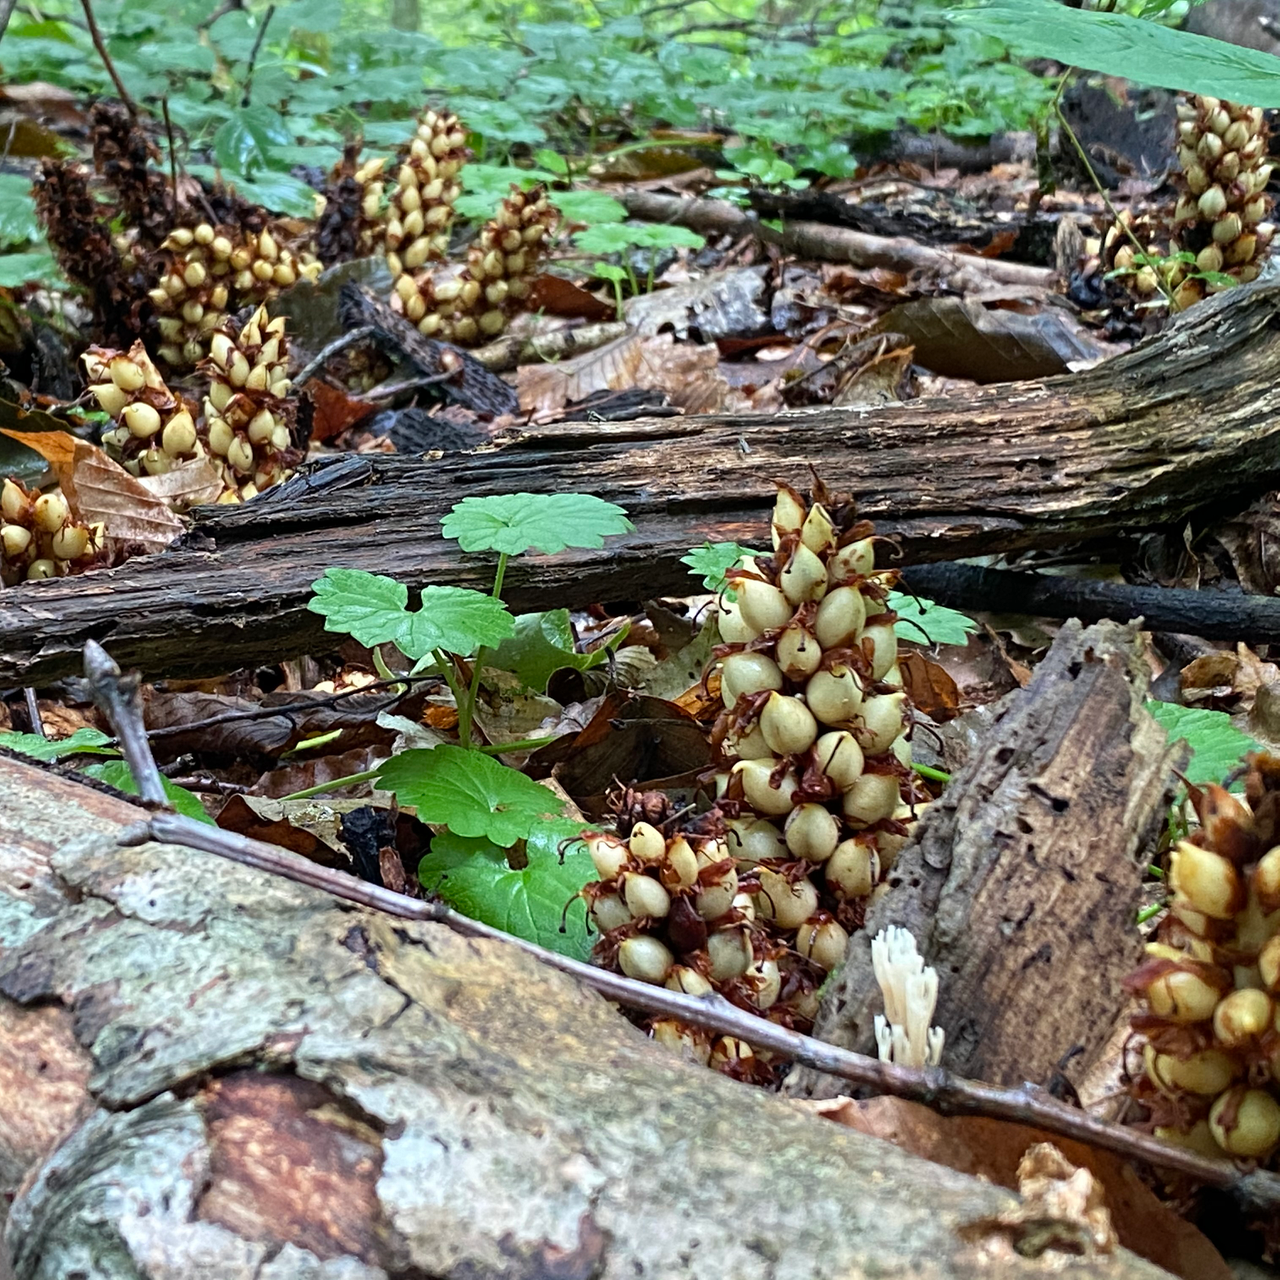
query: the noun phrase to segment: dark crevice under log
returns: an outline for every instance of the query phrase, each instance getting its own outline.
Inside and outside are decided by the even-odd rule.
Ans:
[[[464,555],[439,536],[440,519],[461,497],[506,492],[590,492],[626,506],[637,530],[600,550],[518,559],[507,571],[507,598],[519,610],[687,592],[694,583],[678,558],[703,539],[760,542],[777,478],[806,488],[812,466],[832,488],[856,494],[863,513],[900,542],[905,563],[1058,545],[1176,522],[1211,503],[1242,505],[1280,478],[1280,282],[1258,282],[1199,305],[1156,339],[1081,375],[974,389],[962,395],[867,410],[815,410],[776,416],[729,415],[597,424],[568,423],[530,432],[496,450],[427,461],[383,455],[367,458],[367,484],[318,495],[290,511],[270,502],[213,511],[184,546],[92,575],[23,585],[0,592],[0,684],[38,684],[78,671],[83,642],[98,638],[122,664],[156,675],[207,674],[329,647],[318,617],[305,610],[311,582],[333,564],[393,574],[414,588],[434,582],[488,588],[492,558]]]

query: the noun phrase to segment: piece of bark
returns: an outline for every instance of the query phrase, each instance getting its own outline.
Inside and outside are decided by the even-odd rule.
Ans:
[[[843,970],[824,998],[814,1035],[862,1053],[876,1054],[873,1019],[884,1007],[870,961],[870,938],[889,925],[908,927],[941,983],[934,1024],[947,1033],[942,1063],[959,1075],[996,1084],[1048,1084],[1064,1058],[1078,1046],[1085,1051],[1075,1066],[1088,1067],[1123,1000],[1121,981],[1139,963],[1142,943],[1134,924],[1147,852],[1166,816],[1180,754],[1142,705],[1149,675],[1134,628],[1104,622],[1085,629],[1074,620],[1063,627],[1028,688],[1011,695],[973,755],[924,814],[888,879],[889,889],[868,909],[865,929],[852,938]],[[839,1090],[835,1082],[804,1069],[793,1072],[787,1090],[797,1096],[828,1097]]]
[[[807,489],[813,467],[832,488],[856,495],[862,513],[901,543],[903,562],[967,557],[1114,536],[1185,519],[1191,511],[1259,490],[1280,467],[1280,330],[1272,322],[1280,297],[1279,280],[1244,285],[1194,306],[1163,335],[1085,373],[881,408],[809,410],[775,416],[731,415],[609,423],[562,423],[528,434],[495,451],[429,461],[366,455],[321,469],[316,489],[301,477],[288,504],[265,495],[239,508],[203,508],[195,532],[179,548],[83,576],[34,582],[0,590],[0,684],[35,685],[78,672],[85,639],[100,639],[120,663],[160,676],[207,675],[334,647],[318,616],[306,610],[312,583],[331,565],[392,574],[414,589],[434,582],[490,590],[494,557],[464,554],[439,536],[439,521],[463,497],[496,493],[590,492],[626,507],[637,528],[598,549],[512,559],[503,593],[515,610],[569,607],[687,593],[695,581],[680,558],[704,540],[764,543],[777,479]]]
[[[119,847],[113,837],[138,810],[41,770],[0,756],[0,806],[19,819],[0,833],[0,1006],[58,1009],[92,1068],[76,1122],[57,1147],[36,1156],[13,1200],[3,1235],[17,1280],[188,1280],[382,1280],[397,1277],[617,1280],[642,1275],[690,1279],[875,1275],[891,1280],[1039,1276],[1063,1261],[1080,1280],[1158,1280],[1168,1273],[1124,1251],[1086,1258],[1020,1257],[989,1223],[1017,1200],[1007,1192],[798,1112],[784,1101],[681,1062],[630,1026],[602,999],[512,948],[345,907],[311,890],[174,846]],[[0,1096],[0,1111],[26,1102]]]

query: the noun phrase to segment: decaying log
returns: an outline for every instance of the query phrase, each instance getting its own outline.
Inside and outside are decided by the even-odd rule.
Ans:
[[[704,539],[761,542],[778,478],[806,489],[812,466],[831,487],[857,495],[863,513],[900,541],[905,562],[954,558],[1101,537],[1177,520],[1212,502],[1246,503],[1280,474],[1280,329],[1274,325],[1280,280],[1235,289],[1190,309],[1167,333],[1083,374],[1035,382],[990,386],[957,396],[866,410],[810,410],[771,417],[732,415],[610,423],[566,423],[520,436],[501,449],[428,461],[382,456],[356,458],[349,485],[328,487],[290,505],[259,499],[239,509],[205,508],[194,534],[178,549],[89,575],[31,583],[0,592],[0,683],[37,684],[77,671],[85,639],[106,641],[119,662],[153,675],[209,674],[329,647],[318,617],[305,610],[311,583],[331,564],[394,574],[414,588],[433,583],[489,588],[492,557],[462,555],[439,535],[440,518],[461,498],[474,494],[584,491],[623,504],[637,528],[598,550],[516,559],[508,569],[506,594],[516,609],[573,606],[687,592],[694,583],[679,558]]]
[[[40,1092],[36,1061],[0,1039],[0,1114],[48,1107],[48,1124],[0,1129],[0,1170],[13,1197],[4,1236],[16,1280],[218,1277],[222,1280],[545,1277],[589,1279],[862,1276],[940,1279],[1045,1275],[1054,1259],[1022,1256],[989,1221],[1016,1198],[674,1058],[619,1017],[605,1001],[505,944],[466,940],[442,928],[345,908],[317,892],[169,845],[118,846],[114,837],[138,812],[133,806],[0,755],[0,806],[22,820],[0,830],[0,1008],[7,1023],[47,1037],[59,1055],[62,1093]],[[1081,1280],[1158,1280],[1168,1273],[1123,1252],[1061,1261]]]
[[[947,1033],[943,1063],[962,1076],[1015,1086],[1026,1080],[1045,1086],[1073,1049],[1084,1049],[1079,1066],[1092,1062],[1122,1002],[1122,980],[1141,960],[1141,941],[1134,925],[1146,855],[1167,814],[1179,753],[1142,705],[1149,675],[1133,628],[1104,622],[1089,628],[1071,621],[1062,630],[1028,687],[1012,695],[969,759],[923,816],[891,875],[889,891],[869,908],[866,929],[852,938],[845,968],[824,1001],[814,1035],[860,1052],[875,1052],[873,1017],[884,1009],[870,964],[870,938],[889,924],[910,928],[924,957],[939,972],[940,992],[934,1023]],[[796,1071],[788,1087],[796,1095],[832,1096],[829,1082],[809,1071]]]

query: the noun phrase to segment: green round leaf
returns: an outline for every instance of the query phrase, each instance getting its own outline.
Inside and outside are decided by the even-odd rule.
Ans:
[[[931,601],[897,592],[890,592],[887,605],[900,616],[894,630],[899,640],[937,644],[966,644],[969,635],[977,630],[977,624],[964,614]]]
[[[549,679],[557,671],[567,667],[583,672],[606,661],[608,654],[606,647],[582,654],[576,650],[568,609],[560,609],[546,612],[517,615],[515,619],[515,633],[485,658],[485,665],[513,672],[525,687],[540,693],[545,692]]]
[[[590,953],[592,941],[587,929],[585,905],[577,895],[585,884],[599,877],[581,842],[566,847],[561,860],[561,845],[579,834],[581,829],[575,822],[543,822],[529,837],[524,850],[528,865],[518,871],[511,868],[506,851],[485,840],[442,833],[434,838],[430,851],[420,862],[418,872],[421,884],[463,914],[564,955],[585,960]]]
[[[457,540],[465,552],[491,550],[514,556],[532,549],[554,555],[570,547],[599,549],[605,537],[631,531],[633,527],[621,507],[588,494],[561,494],[545,495],[521,493],[478,498],[470,496],[455,506],[443,521],[443,535]]]
[[[392,641],[407,657],[417,661],[437,649],[468,656],[481,646],[495,646],[514,633],[514,620],[501,601],[482,593],[461,588],[429,586],[422,591],[422,608],[414,613],[406,610],[408,593],[404,585],[386,577],[352,569],[330,569],[312,585],[315,594],[307,609],[324,617],[327,631],[346,632],[368,647]]]
[[[1230,716],[1223,712],[1149,700],[1145,704],[1147,709],[1166,732],[1171,743],[1184,738],[1192,749],[1192,756],[1184,775],[1190,783],[1198,786],[1213,783],[1221,784],[1228,775],[1239,766],[1249,752],[1262,750],[1259,743],[1235,727]]]
[[[379,771],[378,787],[394,792],[400,805],[414,807],[421,822],[448,827],[455,836],[484,837],[503,848],[527,838],[549,817],[562,817],[563,805],[552,792],[517,771],[480,752],[446,744],[430,749],[410,749],[388,760]]]

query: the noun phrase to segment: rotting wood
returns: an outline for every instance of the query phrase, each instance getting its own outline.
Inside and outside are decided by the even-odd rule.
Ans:
[[[631,1027],[604,1001],[510,947],[342,906],[311,890],[169,845],[117,846],[114,837],[137,810],[104,796],[88,814],[80,785],[0,756],[0,803],[24,820],[0,831],[0,1006],[8,1010],[52,1009],[88,1069],[81,1105],[56,1149],[15,1153],[27,1166],[4,1228],[16,1280],[67,1276],[91,1255],[100,1274],[176,1280],[194,1275],[260,1280],[340,1274],[350,1280],[384,1280],[388,1275],[685,1277],[875,1274],[890,1280],[1041,1276],[1054,1260],[1021,1256],[1001,1233],[971,1229],[1015,1202],[1011,1194],[804,1114],[777,1099],[679,1061]],[[1124,1252],[1069,1261],[1079,1280],[1158,1280],[1167,1273]]]
[[[812,466],[833,489],[851,492],[882,533],[898,538],[905,563],[1056,545],[1167,524],[1215,502],[1244,505],[1280,476],[1280,280],[1244,286],[1194,307],[1160,337],[1080,375],[979,388],[963,395],[868,410],[810,410],[775,416],[730,415],[611,423],[565,423],[521,435],[500,449],[427,461],[383,455],[351,459],[350,487],[323,488],[292,506],[257,500],[238,509],[206,508],[183,546],[82,577],[42,581],[0,591],[0,684],[40,684],[78,671],[84,640],[98,638],[122,664],[159,676],[209,674],[332,647],[318,617],[305,610],[311,583],[333,564],[392,574],[414,588],[435,582],[489,589],[492,557],[462,555],[439,535],[440,519],[461,497],[508,492],[589,492],[627,507],[637,529],[599,550],[515,559],[507,571],[506,597],[519,610],[685,594],[694,582],[679,557],[704,540],[761,543],[778,478],[806,489]]]
[[[1144,859],[1167,813],[1180,753],[1142,706],[1148,675],[1134,629],[1105,622],[1086,628],[1066,623],[1028,688],[1012,695],[967,762],[928,809],[889,877],[889,890],[869,907],[865,930],[853,937],[841,975],[824,998],[814,1035],[855,1051],[875,1053],[873,1018],[884,1007],[870,964],[870,937],[889,924],[910,928],[924,957],[939,972],[940,992],[934,1023],[946,1032],[943,1064],[962,1076],[1013,1086],[1026,1081],[1045,1086],[1072,1050],[1084,1050],[1074,1068],[1088,1068],[1122,999],[1122,980],[1141,960],[1141,940],[1133,925],[1140,898]],[[833,1083],[803,1068],[789,1078],[787,1090],[798,1096],[833,1096]]]

